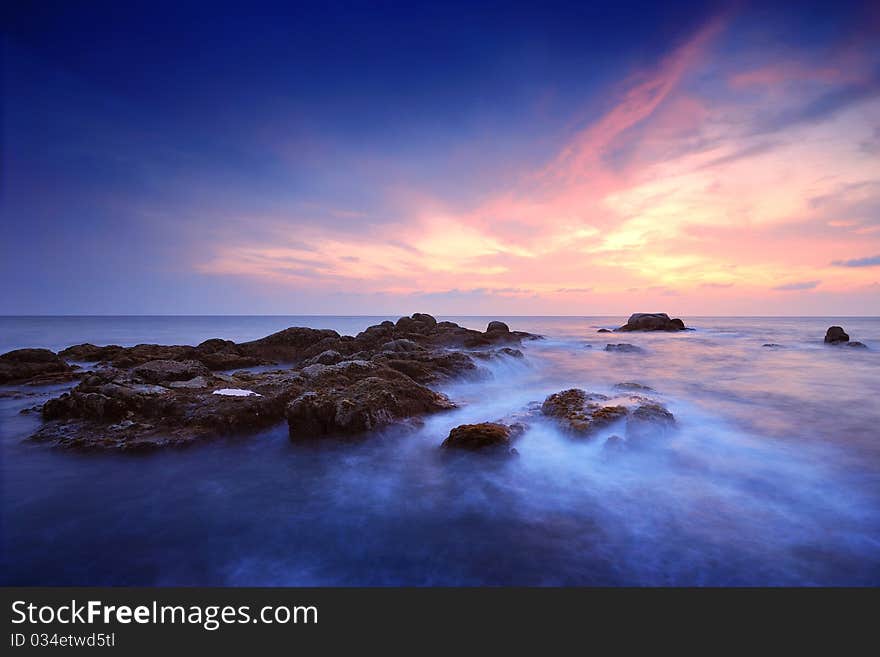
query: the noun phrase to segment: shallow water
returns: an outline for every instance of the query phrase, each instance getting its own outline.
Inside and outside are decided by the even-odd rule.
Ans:
[[[32,397],[0,397],[0,457],[2,580],[5,584],[324,585],[632,584],[643,585],[880,584],[880,318],[684,318],[696,331],[673,334],[596,334],[597,327],[620,325],[623,317],[565,318],[505,318],[512,328],[542,333],[548,339],[525,345],[526,358],[493,363],[486,379],[447,385],[443,390],[462,405],[458,410],[429,417],[421,426],[395,427],[358,444],[291,445],[284,425],[260,434],[143,456],[71,453],[24,442],[40,421],[35,415],[18,413],[64,388],[23,389]],[[552,392],[575,386],[608,394],[623,380],[649,385],[677,417],[679,428],[647,451],[608,454],[599,440],[572,441],[538,416],[516,445],[521,457],[499,461],[477,457],[441,458],[437,447],[453,425],[513,416]],[[60,348],[76,343],[196,343],[206,338],[253,339],[291,325],[327,327],[351,334],[386,317],[126,317],[122,318],[0,318],[0,351],[25,346]],[[823,346],[824,329],[838,322],[871,350]],[[626,342],[643,347],[642,353],[603,352],[607,342]],[[443,318],[482,329],[489,318]]]

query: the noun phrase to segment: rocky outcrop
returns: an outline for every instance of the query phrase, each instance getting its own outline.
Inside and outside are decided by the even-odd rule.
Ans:
[[[441,445],[441,449],[488,453],[492,452],[510,454],[509,448],[511,440],[517,432],[516,428],[500,423],[483,422],[485,423],[459,425],[451,430],[448,436]]]
[[[33,383],[31,384],[60,382],[71,380],[76,374],[73,368],[55,353],[47,349],[18,349],[0,355],[0,384]]]
[[[478,376],[481,371],[474,359],[523,357],[516,345],[539,336],[495,328],[484,333],[418,313],[395,322],[385,321],[354,336],[342,336],[333,330],[293,327],[241,345],[222,339],[210,339],[197,346],[143,344],[132,347],[77,345],[65,351],[69,358],[100,362],[100,368],[84,374],[79,385],[41,407],[45,423],[33,438],[62,446],[132,449],[188,444],[213,436],[258,430],[287,420],[291,439],[304,440],[332,435],[354,436],[397,421],[451,408],[450,400],[425,386],[464,376]],[[68,373],[74,372],[58,355],[38,350],[4,356],[0,361],[40,364],[29,370],[18,365],[19,378],[50,370]],[[289,369],[221,374],[217,370],[277,361],[288,363]],[[228,391],[254,393],[238,395]]]
[[[546,398],[541,407],[541,412],[554,420],[566,431],[577,437],[590,438],[601,430],[621,421],[626,420],[626,441],[634,444],[646,437],[656,435],[675,425],[675,418],[662,404],[641,395],[631,395],[612,398],[602,394],[588,392],[575,388],[552,394]]]
[[[675,318],[671,318],[665,313],[636,313],[631,315],[626,324],[616,329],[618,331],[679,331],[687,329],[684,323],[681,319]]]

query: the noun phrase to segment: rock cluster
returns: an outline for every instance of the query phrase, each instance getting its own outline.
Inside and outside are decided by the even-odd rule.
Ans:
[[[501,322],[492,322],[483,333],[420,313],[372,326],[355,336],[340,336],[336,331],[293,327],[254,341],[239,344],[215,338],[194,346],[138,345],[134,347],[77,345],[56,354],[46,350],[20,350],[0,356],[0,382],[32,383],[45,381],[45,377],[81,377],[79,385],[42,406],[43,425],[33,437],[62,446],[134,449],[189,443],[212,436],[258,430],[287,420],[291,440],[300,441],[332,436],[352,436],[404,419],[452,408],[450,400],[426,386],[456,377],[477,375],[479,369],[476,360],[523,357],[517,346],[538,336],[512,330]],[[284,363],[285,367],[269,371],[224,373],[232,368]],[[65,361],[99,362],[97,369],[78,373]],[[212,394],[225,389],[244,391],[240,395]]]

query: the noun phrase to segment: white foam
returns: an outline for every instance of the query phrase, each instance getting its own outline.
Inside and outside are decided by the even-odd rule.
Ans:
[[[262,396],[250,390],[243,389],[233,388],[225,388],[216,390],[211,393],[216,395],[231,396],[240,397],[257,396]]]

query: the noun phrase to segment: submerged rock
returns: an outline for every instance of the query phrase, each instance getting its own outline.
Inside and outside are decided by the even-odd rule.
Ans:
[[[441,445],[441,449],[472,451],[503,451],[507,454],[512,435],[512,430],[510,426],[499,423],[483,422],[485,423],[459,425],[451,430],[448,436]]]
[[[76,374],[73,368],[55,353],[47,349],[18,349],[0,355],[0,384],[30,383],[34,384],[60,382],[72,379]]]
[[[645,351],[640,347],[626,343],[621,343],[617,344],[606,344],[605,351],[612,352],[637,353]]]
[[[591,393],[575,388],[552,394],[546,398],[540,409],[543,414],[554,419],[566,430],[579,437],[591,437],[599,430],[622,420],[626,420],[626,438],[628,442],[637,440],[649,435],[654,435],[675,425],[675,419],[672,413],[661,404],[645,397],[636,395],[614,398],[596,393]]]
[[[615,330],[620,331],[676,331],[685,330],[686,327],[682,320],[677,318],[671,318],[665,313],[635,313],[630,316],[626,324]]]
[[[611,329],[603,328],[601,328],[596,332],[601,333],[612,333],[613,331],[609,330]]]

